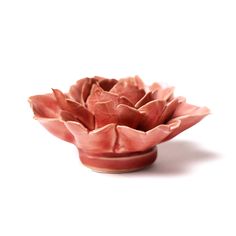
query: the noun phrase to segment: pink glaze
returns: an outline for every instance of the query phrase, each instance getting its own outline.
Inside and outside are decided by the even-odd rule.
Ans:
[[[53,89],[53,93],[42,95],[36,95],[28,98],[34,113],[34,117],[50,132],[57,137],[61,139],[74,144],[79,149],[81,161],[87,166],[98,171],[113,172],[124,172],[140,169],[154,162],[156,158],[156,151],[155,146],[160,143],[171,139],[180,133],[194,125],[203,119],[209,112],[209,108],[196,106],[187,103],[185,97],[174,97],[174,87],[163,88],[160,84],[155,83],[148,87],[143,82],[138,76],[125,78],[120,80],[103,78],[103,77],[96,76],[92,78],[85,78],[77,81],[76,84],[71,86],[68,93],[64,93],[57,89]]]

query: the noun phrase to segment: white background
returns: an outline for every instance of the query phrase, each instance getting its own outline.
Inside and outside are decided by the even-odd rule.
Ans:
[[[0,61],[1,115],[0,130],[1,134],[0,161],[0,236],[15,235],[33,236],[71,235],[194,235],[236,235],[236,205],[235,182],[236,178],[235,125],[235,113],[234,82],[236,78],[236,8],[235,1],[200,0],[196,1],[69,1],[20,1],[0,0]],[[82,166],[75,147],[56,138],[48,133],[34,120],[27,99],[30,95],[50,92],[51,87],[65,91],[80,77],[98,75],[117,78],[137,74],[148,83],[159,81],[176,86],[176,93],[186,96],[191,103],[202,106],[207,105],[213,113],[200,123],[169,142],[159,146],[159,158],[152,167],[140,172],[118,175],[98,174]]]

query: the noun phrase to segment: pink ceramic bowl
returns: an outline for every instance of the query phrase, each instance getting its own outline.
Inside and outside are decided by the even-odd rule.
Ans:
[[[36,95],[29,98],[30,103],[36,119],[50,132],[59,138],[74,144],[79,150],[81,162],[88,167],[97,171],[102,172],[116,173],[125,172],[141,169],[153,163],[157,156],[157,150],[156,145],[172,138],[197,123],[209,113],[208,107],[199,107],[186,103],[185,98],[181,97],[173,97],[174,87],[163,88],[157,82],[149,86],[145,86],[141,79],[137,76],[118,80],[95,76],[92,78],[85,78],[77,81],[75,85],[72,85],[68,93],[63,93],[57,89],[53,89],[53,93],[42,95]]]

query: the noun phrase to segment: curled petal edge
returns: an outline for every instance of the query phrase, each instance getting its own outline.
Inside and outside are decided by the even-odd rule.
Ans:
[[[72,121],[68,121],[64,123],[69,130],[74,136],[76,142],[76,146],[80,149],[86,150],[87,152],[96,153],[100,152],[101,153],[113,153],[114,151],[115,144],[117,139],[116,128],[115,130],[116,124],[112,123],[92,131],[88,131],[83,125],[77,122]]]
[[[117,132],[118,138],[117,145],[115,151],[119,153],[125,152],[129,152],[142,151],[152,147],[160,143],[172,132],[180,126],[181,121],[177,120],[169,124],[159,125],[152,129],[145,132],[139,130],[133,129],[127,126],[117,126]]]
[[[191,127],[199,122],[206,116],[210,114],[210,110],[206,107],[199,107],[199,108],[195,110],[190,114],[185,115],[181,116],[172,119],[167,123],[171,123],[177,121],[181,121],[180,126],[176,129],[170,135],[166,137],[163,141],[167,141],[173,138],[182,132]]]

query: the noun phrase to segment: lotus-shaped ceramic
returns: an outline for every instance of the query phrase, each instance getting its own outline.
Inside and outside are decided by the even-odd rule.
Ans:
[[[173,97],[174,87],[169,87],[163,88],[160,84],[155,83],[150,86],[145,86],[142,80],[137,76],[116,80],[96,76],[92,78],[85,78],[77,81],[76,84],[72,85],[68,93],[64,93],[57,89],[52,89],[52,93],[32,96],[28,99],[32,108],[36,119],[51,133],[61,139],[74,144],[78,148],[81,160],[83,164],[97,171],[114,173],[132,171],[140,169],[153,163],[157,156],[157,144],[171,139],[183,131],[197,123],[209,113],[208,108],[195,106],[187,103],[184,97]]]

